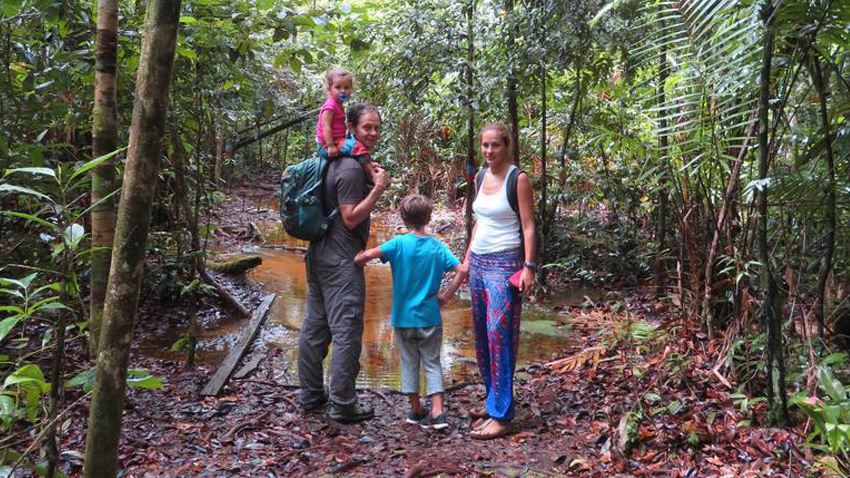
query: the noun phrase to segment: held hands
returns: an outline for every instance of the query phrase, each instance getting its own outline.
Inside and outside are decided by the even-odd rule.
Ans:
[[[366,262],[368,262],[368,258],[366,258],[366,251],[364,250],[360,250],[362,251],[358,252],[353,261],[356,266],[361,267],[361,268],[365,266]]]
[[[334,158],[340,155],[340,150],[336,145],[332,145],[327,147],[327,153],[328,158]]]

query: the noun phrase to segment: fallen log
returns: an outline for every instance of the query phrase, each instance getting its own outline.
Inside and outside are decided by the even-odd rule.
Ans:
[[[212,286],[220,297],[231,307],[238,312],[241,316],[246,317],[250,315],[250,314],[244,305],[240,302],[231,294],[217,281],[204,270],[200,274],[203,281]]]
[[[247,271],[262,264],[263,260],[261,256],[257,255],[251,255],[247,256],[241,257],[223,261],[216,261],[207,263],[207,268],[214,271],[226,274],[230,274],[234,275],[243,274]]]
[[[270,307],[276,296],[275,294],[268,294],[263,299],[259,306],[255,310],[249,322],[244,329],[239,340],[218,368],[214,376],[201,392],[201,395],[217,395],[229,378],[234,368],[247,351],[259,331],[260,327],[268,314]]]

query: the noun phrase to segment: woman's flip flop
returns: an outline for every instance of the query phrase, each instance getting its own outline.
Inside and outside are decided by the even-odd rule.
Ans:
[[[499,421],[491,418],[486,421],[484,425],[470,432],[470,438],[478,440],[489,440],[501,437],[507,435],[509,431],[508,427],[499,423]],[[498,430],[489,432],[485,431],[490,428],[494,423],[499,426]]]

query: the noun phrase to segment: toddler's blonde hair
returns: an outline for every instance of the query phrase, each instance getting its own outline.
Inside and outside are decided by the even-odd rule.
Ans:
[[[349,85],[353,87],[353,75],[346,70],[338,68],[331,68],[326,71],[324,81],[324,86],[327,92],[329,91],[334,79],[338,77],[344,78],[348,80]]]

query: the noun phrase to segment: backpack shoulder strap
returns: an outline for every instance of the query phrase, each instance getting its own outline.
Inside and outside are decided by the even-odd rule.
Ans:
[[[488,168],[484,167],[482,167],[479,171],[476,176],[476,193],[480,190],[483,183],[484,177],[486,173]]]
[[[520,168],[516,167],[512,169],[507,178],[507,190],[509,203],[513,211],[518,215],[520,214],[519,210],[517,188],[519,174],[528,174]]]

